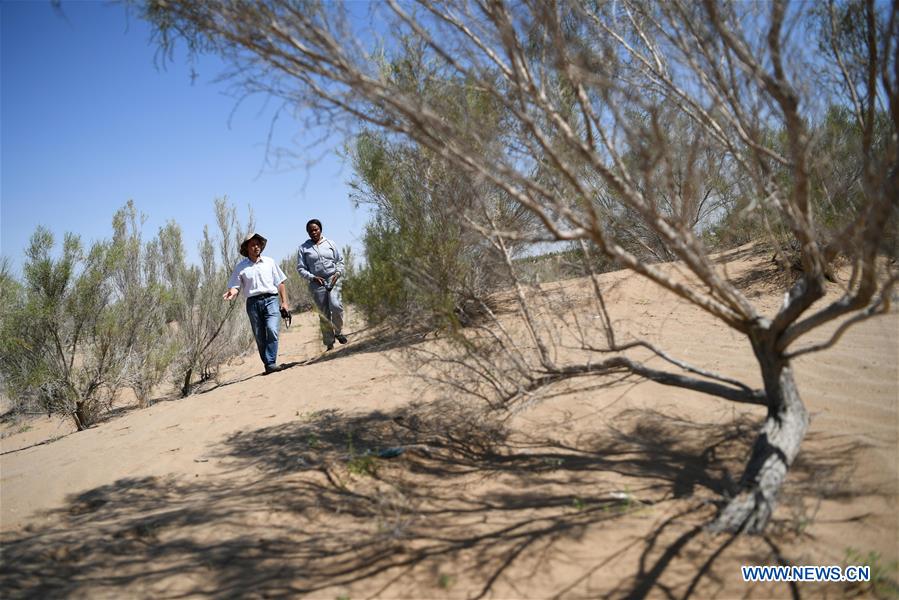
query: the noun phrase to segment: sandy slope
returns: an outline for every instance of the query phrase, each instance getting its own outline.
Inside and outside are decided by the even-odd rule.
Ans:
[[[899,557],[899,465],[899,335],[899,317],[895,313],[852,329],[836,348],[798,360],[797,379],[814,421],[767,536],[746,539],[707,535],[701,527],[715,511],[712,503],[737,479],[763,408],[737,406],[698,394],[634,380],[559,386],[546,399],[501,422],[459,406],[402,372],[398,351],[356,335],[347,348],[320,357],[312,315],[305,315],[283,336],[281,360],[298,364],[282,373],[263,378],[253,355],[226,369],[219,387],[183,400],[163,401],[146,410],[129,412],[72,436],[68,423],[43,418],[3,425],[0,488],[3,560],[0,582],[5,596],[144,597],[268,597],[303,595],[318,598],[508,598],[683,597],[838,597],[871,591],[839,584],[743,584],[738,567],[744,564],[865,564],[876,551],[882,566]],[[625,272],[603,275],[612,316],[621,331],[643,334],[689,361],[758,384],[757,370],[746,342],[699,311]],[[748,280],[766,258],[743,252],[729,256],[728,274]],[[777,286],[763,278],[747,289],[770,312],[780,303]],[[406,452],[395,459],[376,459],[367,454],[400,445]],[[568,282],[565,289],[574,297],[586,290],[585,282]]]

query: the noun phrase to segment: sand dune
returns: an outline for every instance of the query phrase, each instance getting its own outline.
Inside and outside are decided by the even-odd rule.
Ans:
[[[281,360],[295,366],[264,378],[252,354],[223,370],[219,386],[188,398],[162,401],[145,410],[128,411],[86,431],[74,434],[67,422],[40,417],[3,424],[0,489],[3,560],[0,582],[5,597],[191,597],[438,598],[755,597],[841,597],[875,592],[843,583],[744,584],[740,565],[874,563],[882,567],[899,558],[899,315],[893,313],[852,328],[835,348],[796,361],[799,389],[813,416],[811,428],[766,536],[736,538],[705,533],[702,527],[714,513],[714,503],[738,476],[765,409],[741,406],[691,392],[631,379],[607,386],[562,385],[542,401],[505,419],[491,418],[404,373],[399,350],[360,333],[346,347],[322,356],[312,314],[300,315],[282,338]],[[758,384],[758,372],[746,341],[698,310],[626,272],[602,275],[613,319],[622,330],[646,336],[695,364]],[[725,257],[729,276],[747,279],[747,293],[769,312],[777,309],[781,292],[776,283],[752,276],[766,268],[765,257],[742,251]],[[586,281],[562,283],[571,296],[586,293]],[[378,451],[402,447],[401,456],[378,459]]]

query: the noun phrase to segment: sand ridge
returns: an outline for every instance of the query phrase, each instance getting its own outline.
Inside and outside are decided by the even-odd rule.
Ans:
[[[841,564],[876,551],[883,566],[899,557],[897,502],[899,494],[899,316],[895,313],[854,326],[835,348],[796,361],[799,390],[812,415],[812,424],[767,536],[748,538],[709,535],[703,529],[721,495],[738,478],[763,410],[635,379],[604,387],[562,386],[542,402],[501,420],[469,409],[404,372],[399,348],[383,347],[361,332],[344,348],[322,355],[314,315],[300,315],[282,336],[280,361],[294,366],[264,378],[253,354],[224,369],[218,386],[185,399],[162,401],[145,410],[132,410],[76,435],[66,423],[44,417],[6,425],[0,445],[0,524],[3,559],[0,582],[10,597],[216,597],[413,598],[684,597],[793,597],[789,584],[747,584],[739,578],[742,564]],[[745,341],[701,312],[626,272],[602,275],[613,318],[625,331],[629,326],[698,365],[758,383],[757,368]],[[796,584],[802,596],[840,597],[861,591],[843,584]],[[764,256],[732,254],[728,271],[736,278],[764,267]],[[754,299],[774,311],[781,300],[776,286],[753,285]],[[378,459],[380,450],[404,448],[398,458]],[[573,291],[585,282],[564,282]]]

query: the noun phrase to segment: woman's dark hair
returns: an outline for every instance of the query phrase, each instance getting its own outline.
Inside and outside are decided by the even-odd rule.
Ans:
[[[321,232],[323,229],[321,222],[317,219],[312,219],[307,222],[306,227],[306,231],[308,232],[311,225],[314,224],[318,226]]]

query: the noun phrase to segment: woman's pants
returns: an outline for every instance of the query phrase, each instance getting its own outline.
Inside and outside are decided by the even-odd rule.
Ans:
[[[343,309],[339,284],[335,286],[328,292],[325,286],[319,285],[313,280],[310,284],[310,292],[319,312],[323,344],[329,347],[334,345],[335,335],[340,335],[343,323]]]

